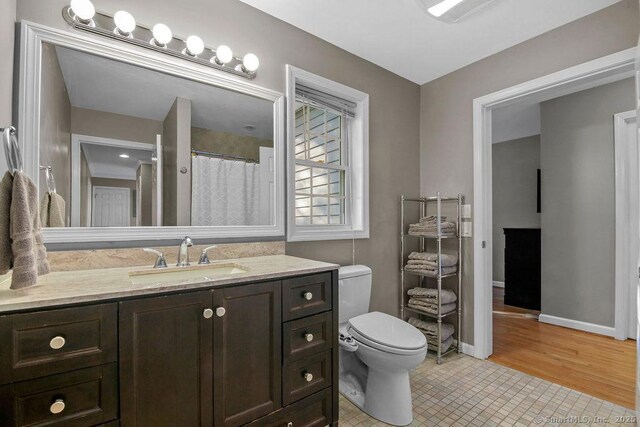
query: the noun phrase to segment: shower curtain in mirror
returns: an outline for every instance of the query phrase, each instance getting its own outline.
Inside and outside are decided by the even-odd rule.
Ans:
[[[192,160],[192,196],[191,225],[196,226],[232,226],[255,225],[259,224],[260,212],[260,203],[259,184],[260,168],[259,164],[200,156],[194,156]]]

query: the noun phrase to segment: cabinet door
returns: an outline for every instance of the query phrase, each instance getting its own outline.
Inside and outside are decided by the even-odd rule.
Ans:
[[[213,318],[204,318],[204,310],[212,307],[212,291],[191,293],[120,302],[120,357],[121,427],[173,426],[212,426],[212,328]]]
[[[228,288],[214,292],[214,304],[217,310],[214,325],[214,417],[216,426],[240,426],[281,408],[281,287],[280,282],[265,283]]]

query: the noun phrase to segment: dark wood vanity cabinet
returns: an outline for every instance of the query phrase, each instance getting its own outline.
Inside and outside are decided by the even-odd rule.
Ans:
[[[116,301],[105,304],[90,304],[0,316],[0,427],[53,426],[87,427],[92,426],[124,427],[203,426],[233,427],[242,425],[312,427],[338,423],[337,271],[265,282],[242,284]]]
[[[212,326],[213,318],[204,318],[204,310],[211,310],[212,291],[204,291],[119,302],[120,417],[122,426],[142,427],[149,426],[201,426],[212,425],[213,416],[212,405],[212,347],[213,343]]]

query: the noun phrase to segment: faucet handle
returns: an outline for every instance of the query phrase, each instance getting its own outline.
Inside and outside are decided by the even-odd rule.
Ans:
[[[157,256],[156,260],[154,264],[154,268],[166,268],[167,266],[166,260],[164,254],[161,252],[157,250],[150,248],[143,248],[143,251]]]
[[[202,250],[198,264],[210,264],[210,261],[208,255],[208,251],[217,247],[217,245],[214,245],[207,247]]]

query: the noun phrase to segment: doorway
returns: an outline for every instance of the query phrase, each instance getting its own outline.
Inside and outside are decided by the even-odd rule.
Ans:
[[[635,50],[631,49],[500,91],[474,100],[474,258],[474,357],[487,358],[494,353],[494,328],[500,328],[513,340],[509,345],[513,348],[523,343],[533,344],[519,352],[512,367],[557,382],[579,363],[570,355],[580,351],[593,356],[595,360],[600,360],[606,352],[615,352],[606,345],[615,341],[588,332],[608,335],[623,339],[636,334],[629,330],[631,313],[628,301],[635,302],[635,292],[630,291],[637,282],[638,254],[638,219],[614,222],[625,228],[623,237],[616,238],[616,260],[625,259],[628,265],[619,269],[616,263],[615,288],[615,325],[610,327],[594,323],[574,321],[567,323],[561,316],[541,315],[546,324],[536,321],[536,312],[512,313],[505,307],[500,288],[494,289],[493,269],[495,237],[493,219],[493,160],[492,156],[493,128],[492,118],[496,110],[514,105],[540,103],[633,77],[634,73]],[[618,362],[606,356],[613,366],[628,362],[622,377],[635,378],[635,343],[627,342],[616,355],[625,355],[625,359]],[[543,362],[536,366],[536,360],[526,358],[554,351],[566,351],[565,362],[554,365]],[[576,377],[595,390],[607,388],[605,383],[599,383],[592,366]],[[502,303],[502,310],[509,322],[494,321],[493,310],[496,299]],[[633,381],[625,380],[631,397],[625,404],[630,406],[636,389]],[[559,378],[555,380],[548,375],[555,370]],[[638,154],[636,145],[633,160],[637,164]],[[614,224],[613,213],[607,220],[609,224]],[[579,390],[578,385],[564,383]],[[615,281],[612,273],[608,283]],[[633,209],[638,210],[637,198]],[[616,179],[620,176],[616,165]],[[604,345],[600,339],[610,340]],[[615,393],[607,400],[613,400]]]
[[[94,186],[92,200],[92,227],[124,227],[129,226],[131,214],[130,188],[98,186]]]

